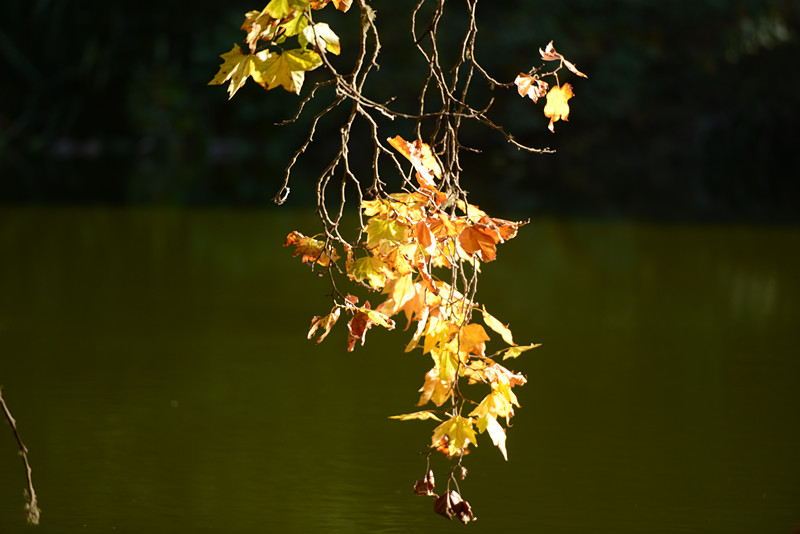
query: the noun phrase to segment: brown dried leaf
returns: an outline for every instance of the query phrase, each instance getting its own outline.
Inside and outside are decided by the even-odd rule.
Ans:
[[[435,483],[434,478],[434,474],[432,470],[429,470],[425,477],[425,478],[417,480],[414,487],[414,492],[416,495],[433,496],[439,496],[433,492]]]
[[[469,522],[477,519],[473,514],[470,506],[466,500],[465,502],[455,490],[448,490],[445,494],[435,500],[434,505],[434,511],[439,514],[444,516],[451,520],[456,517],[465,524]]]
[[[539,50],[542,58],[547,61],[560,61],[571,71],[575,74],[582,77],[587,78],[587,76],[576,68],[574,64],[565,59],[564,56],[556,51],[553,45],[553,41],[551,41],[546,47],[544,51],[540,48]]]

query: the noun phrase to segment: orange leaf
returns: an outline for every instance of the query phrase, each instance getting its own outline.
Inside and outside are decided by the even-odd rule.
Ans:
[[[544,109],[545,116],[551,119],[548,128],[551,132],[554,132],[554,123],[559,120],[568,121],[569,110],[568,101],[573,95],[572,86],[567,83],[560,87],[554,87],[547,93],[547,102]]]
[[[293,231],[288,235],[284,246],[295,245],[295,251],[293,256],[302,255],[302,263],[315,262],[324,267],[329,265],[331,261],[335,261],[339,259],[338,254],[330,247],[325,247],[325,242],[308,237],[297,231]]]
[[[484,262],[493,261],[496,257],[496,244],[502,240],[498,231],[483,225],[476,224],[465,228],[459,235],[459,242],[464,251],[471,255],[478,255]]]
[[[411,162],[417,172],[416,176],[422,188],[435,190],[435,183],[434,178],[441,178],[442,173],[438,162],[432,152],[431,147],[418,139],[411,143],[404,140],[401,136],[398,135],[393,138],[386,139],[391,145]]]
[[[481,325],[473,323],[461,328],[458,333],[459,345],[459,351],[463,353],[473,353],[481,356],[485,356],[485,343],[490,339]]]

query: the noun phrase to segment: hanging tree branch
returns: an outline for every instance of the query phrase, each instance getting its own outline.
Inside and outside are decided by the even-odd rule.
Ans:
[[[25,506],[27,523],[35,525],[39,524],[40,511],[35,490],[32,481],[32,470],[28,458],[28,449],[24,444],[17,429],[16,422],[9,409],[2,395],[2,388],[0,388],[0,405],[2,405],[3,411],[18,445],[26,472],[27,489],[25,491],[27,502]]]
[[[536,66],[510,82],[500,82],[477,61],[477,0],[465,0],[467,22],[461,37],[452,41],[453,29],[441,30],[452,0],[420,0],[411,8],[409,45],[427,66],[414,106],[417,112],[402,111],[394,96],[383,102],[364,94],[368,77],[378,71],[381,43],[376,13],[365,0],[354,0],[361,17],[358,49],[349,74],[341,74],[335,63],[340,50],[339,38],[327,24],[314,22],[313,13],[330,5],[346,13],[353,0],[272,0],[263,10],[246,13],[244,25],[248,54],[235,44],[210,84],[227,83],[231,98],[249,77],[268,90],[279,87],[300,95],[306,72],[320,68],[328,74],[301,100],[294,116],[278,125],[294,124],[312,101],[320,100],[321,111],[313,115],[306,139],[290,158],[275,203],[285,203],[296,162],[310,149],[321,122],[328,120],[332,111],[349,101],[351,107],[338,127],[338,149],[316,178],[316,204],[323,231],[315,237],[291,231],[285,244],[294,246],[296,256],[330,278],[332,306],[330,313],[313,317],[308,339],[324,340],[344,311],[348,316],[348,351],[365,342],[366,331],[375,324],[393,330],[394,316],[402,312],[416,327],[405,352],[420,348],[434,360],[425,378],[417,406],[433,403],[436,408],[392,417],[399,419],[431,419],[441,422],[433,431],[427,457],[435,450],[454,460],[444,496],[433,493],[434,478],[428,461],[425,478],[417,481],[414,493],[435,497],[434,511],[466,523],[475,519],[469,504],[463,500],[454,473],[467,476],[461,461],[476,442],[476,433],[486,433],[506,458],[506,428],[519,403],[511,388],[525,384],[525,377],[504,367],[496,360],[514,358],[538,345],[517,345],[508,327],[486,311],[475,299],[481,263],[496,259],[497,245],[513,238],[524,223],[493,218],[470,203],[461,183],[461,151],[480,152],[461,143],[460,128],[470,120],[496,132],[515,148],[536,154],[553,151],[524,145],[490,117],[494,96],[476,104],[468,91],[477,80],[492,88],[517,89],[520,96],[547,100],[544,110],[551,132],[556,121],[567,120],[572,87],[559,82],[557,72],[564,66],[578,76],[585,76],[550,45],[539,50],[542,61],[558,61],[558,66],[549,73]],[[348,240],[340,227],[349,190],[354,193],[359,205],[359,222],[354,240]],[[379,118],[413,122],[416,139],[379,136]],[[376,306],[339,290],[338,278],[379,293],[384,300]],[[366,124],[373,147],[367,158],[364,150],[352,150],[354,125]],[[372,167],[371,184],[364,193],[351,156],[368,161]],[[382,172],[388,167],[401,177],[401,193],[388,193]],[[486,356],[486,343],[491,340],[484,326],[501,337],[507,346]],[[491,388],[480,402],[469,398],[475,385]],[[457,52],[449,64],[443,59],[451,48]],[[290,48],[286,41],[296,37],[298,48]],[[478,311],[483,324],[472,321]]]

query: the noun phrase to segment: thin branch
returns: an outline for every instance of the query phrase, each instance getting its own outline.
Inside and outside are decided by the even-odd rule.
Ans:
[[[10,411],[2,395],[2,389],[0,389],[0,401],[6,418],[10,425],[15,438],[17,442],[26,472],[27,489],[25,493],[28,501],[25,506],[27,523],[35,525],[39,524],[40,513],[37,498],[32,479],[32,470],[28,458],[28,449],[24,444],[18,431],[15,420]]]

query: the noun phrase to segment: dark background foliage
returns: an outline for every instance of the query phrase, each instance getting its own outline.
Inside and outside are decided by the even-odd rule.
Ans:
[[[551,213],[669,219],[793,222],[800,220],[800,160],[796,147],[800,117],[800,5],[794,0],[720,0],[661,2],[653,0],[564,0],[557,2],[510,0],[500,3],[484,1],[479,7],[478,60],[498,79],[506,81],[540,63],[537,49],[553,39],[558,50],[590,76],[585,80],[562,76],[576,88],[569,123],[557,123],[555,136],[547,131],[542,108],[508,90],[475,88],[476,106],[490,96],[497,98],[491,116],[527,144],[558,149],[557,155],[530,155],[509,147],[497,133],[476,126],[464,129],[464,142],[484,149],[481,155],[467,155],[463,183],[483,208],[532,214]],[[108,3],[44,0],[5,0],[0,7],[0,60],[4,82],[0,88],[0,203],[64,203],[222,205],[267,205],[277,190],[290,154],[302,141],[308,121],[280,129],[273,124],[293,114],[299,98],[279,90],[268,93],[251,82],[229,103],[224,88],[205,86],[218,69],[220,55],[243,37],[239,29],[244,12],[264,6],[246,2],[117,1]],[[413,51],[407,23],[412,3],[375,0],[379,26],[384,31],[382,65],[368,89],[377,99],[397,96],[397,106],[413,105],[421,66]],[[327,19],[343,39],[343,49],[354,46],[358,14],[329,13]],[[291,201],[312,204],[313,159],[295,176]],[[463,5],[452,0],[451,18],[442,35],[457,38],[463,23]],[[315,149],[324,154],[337,131],[335,119],[321,125]],[[410,132],[410,125],[385,123],[385,136]],[[321,79],[322,71],[309,74],[309,81]]]

